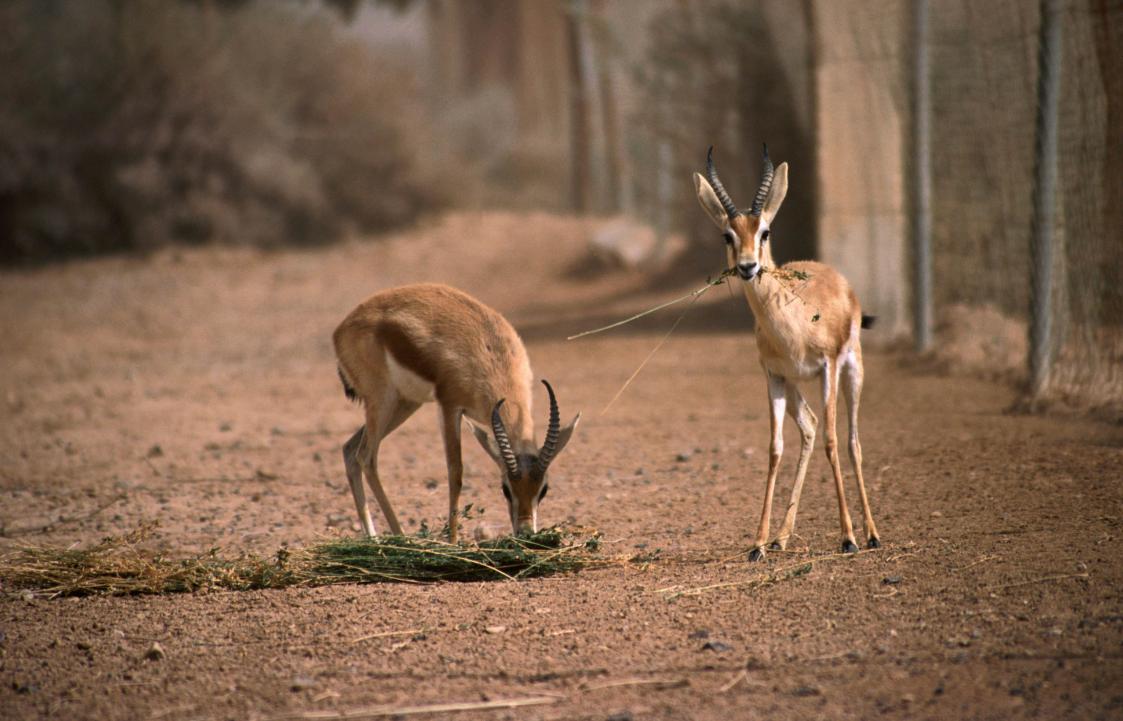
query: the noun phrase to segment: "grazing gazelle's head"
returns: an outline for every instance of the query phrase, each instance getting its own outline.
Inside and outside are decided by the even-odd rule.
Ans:
[[[729,267],[734,268],[743,280],[750,281],[757,277],[762,269],[773,265],[769,241],[771,224],[785,197],[788,183],[787,162],[774,169],[764,145],[762,179],[750,210],[746,213],[737,208],[719,180],[712,158],[712,145],[707,154],[707,178],[695,172],[694,179],[697,196],[703,208],[722,232],[725,240]]]
[[[516,453],[499,412],[506,399],[499,400],[492,411],[491,422],[494,439],[481,427],[471,424],[475,436],[485,450],[499,466],[501,477],[501,489],[507,501],[513,533],[537,531],[537,507],[548,492],[547,472],[551,463],[568,443],[580,418],[580,413],[563,429],[560,425],[560,415],[554,392],[548,381],[542,380],[548,392],[550,407],[549,420],[543,444],[535,453]]]

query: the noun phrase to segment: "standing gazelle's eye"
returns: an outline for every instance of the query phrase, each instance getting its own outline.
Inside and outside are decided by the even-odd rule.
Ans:
[[[764,242],[768,241],[770,234],[770,230],[766,229],[762,232],[761,237],[761,241]]]
[[[732,230],[728,230],[723,233],[724,240],[726,244],[731,245],[735,242],[736,236]]]

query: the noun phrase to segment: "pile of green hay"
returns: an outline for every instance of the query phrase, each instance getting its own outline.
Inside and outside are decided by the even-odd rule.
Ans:
[[[10,589],[33,589],[51,596],[158,594],[210,590],[252,590],[349,583],[394,582],[418,583],[510,580],[571,572],[605,561],[594,554],[598,546],[597,534],[587,534],[583,540],[574,532],[552,527],[527,536],[498,538],[475,544],[453,544],[425,536],[384,536],[373,539],[335,538],[303,549],[281,549],[272,559],[248,554],[233,558],[222,557],[217,550],[178,561],[142,551],[137,546],[153,528],[147,525],[125,536],[109,538],[90,548],[74,550],[29,545],[0,556],[0,586]]]

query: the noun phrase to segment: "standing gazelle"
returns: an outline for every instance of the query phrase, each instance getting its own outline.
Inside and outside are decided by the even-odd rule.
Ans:
[[[342,447],[346,472],[364,531],[369,537],[376,534],[361,481],[364,472],[393,534],[403,532],[377,474],[379,443],[429,400],[439,403],[449,482],[449,540],[457,540],[459,495],[462,483],[461,418],[466,415],[476,438],[500,468],[502,490],[507,500],[513,532],[537,530],[537,506],[547,492],[547,469],[571,438],[580,414],[562,429],[554,391],[544,379],[550,403],[549,422],[541,450],[535,442],[531,406],[533,377],[526,351],[516,331],[499,313],[453,287],[418,283],[376,293],[353,310],[333,333],[340,376],[347,396],[365,405],[366,422]],[[491,424],[494,439],[478,424]]]
[[[756,322],[755,334],[761,363],[765,372],[771,409],[771,445],[764,504],[750,559],[762,560],[768,537],[773,493],[783,450],[783,423],[785,411],[793,418],[801,433],[801,450],[791,497],[784,521],[770,548],[784,550],[792,533],[818,422],[796,385],[799,381],[819,379],[826,426],[826,451],[833,473],[839,508],[843,552],[858,551],[847,505],[837,447],[836,410],[840,384],[849,409],[849,450],[860,493],[868,548],[881,546],[864,485],[858,418],[863,369],[859,332],[873,320],[863,316],[855,294],[841,274],[825,264],[811,261],[792,262],[776,270],[771,251],[770,226],[785,197],[788,184],[788,168],[785,162],[774,170],[765,145],[763,157],[763,176],[749,213],[739,211],[719,181],[712,159],[712,146],[707,156],[707,179],[695,172],[694,181],[699,202],[724,235],[729,265],[735,269]]]

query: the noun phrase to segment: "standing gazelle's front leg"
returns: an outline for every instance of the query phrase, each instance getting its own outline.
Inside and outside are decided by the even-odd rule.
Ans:
[[[456,543],[458,536],[458,521],[459,499],[462,486],[462,476],[463,472],[460,433],[462,412],[458,409],[441,406],[442,426],[442,435],[444,443],[448,473],[449,493],[449,542]]]
[[[801,495],[802,488],[813,449],[818,421],[815,415],[803,397],[795,383],[789,381],[786,386],[787,404],[787,412],[795,421],[800,432],[801,444],[796,474],[789,503],[782,526],[777,536],[770,545],[771,550],[784,550],[793,531]]]
[[[826,439],[825,443],[827,455],[834,477],[839,507],[839,513],[842,536],[842,551],[846,553],[857,552],[858,547],[855,541],[851,519],[846,503],[844,483],[838,455],[836,425],[839,367],[837,361],[831,359],[823,369],[823,396]]]
[[[783,452],[783,423],[786,404],[785,379],[766,371],[770,409],[771,433],[769,464],[763,508],[753,547],[749,555],[749,561],[764,560],[764,549],[769,531],[771,509],[776,481]]]

